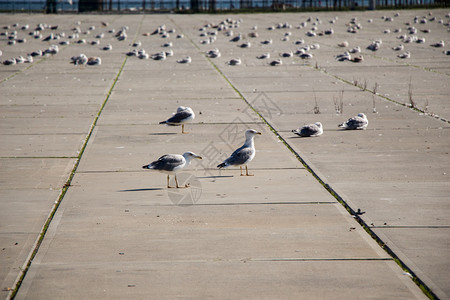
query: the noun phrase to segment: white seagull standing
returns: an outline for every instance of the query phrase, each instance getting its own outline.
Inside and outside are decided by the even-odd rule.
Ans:
[[[316,122],[316,123],[303,126],[303,127],[293,130],[291,131],[294,133],[302,137],[318,136],[323,134],[323,128],[321,123],[320,122]]]
[[[192,152],[186,152],[182,155],[176,154],[167,154],[162,156],[157,160],[147,165],[145,165],[141,168],[156,170],[160,172],[168,174],[167,177],[167,188],[173,188],[169,184],[169,175],[175,175],[176,188],[180,188],[177,179],[176,174],[184,168],[188,166],[193,158],[202,159],[202,157],[197,155]],[[189,187],[186,184],[185,187]]]
[[[184,131],[184,123],[192,121],[195,117],[195,114],[191,108],[189,107],[188,107],[181,106],[177,108],[177,111],[172,117],[165,121],[160,122],[159,124],[166,124],[172,126],[177,126],[181,125],[182,127],[182,133],[188,133]]]
[[[368,120],[365,114],[363,113],[359,113],[358,115],[349,119],[344,123],[338,125],[338,127],[351,130],[358,129],[365,129],[368,125]]]
[[[248,173],[248,169],[247,164],[254,158],[256,151],[254,145],[254,136],[262,133],[252,129],[250,129],[245,132],[246,139],[244,145],[239,148],[233,152],[229,158],[228,158],[222,163],[217,166],[219,169],[228,167],[229,166],[240,166],[241,176],[254,176]],[[246,173],[245,175],[242,172],[242,165],[245,165]]]

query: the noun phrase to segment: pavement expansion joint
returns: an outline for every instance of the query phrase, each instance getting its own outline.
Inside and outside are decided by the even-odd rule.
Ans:
[[[374,226],[370,226],[370,228],[383,229],[388,229],[392,228],[399,229],[427,229],[431,228],[440,229],[445,229],[450,228],[450,225],[376,225]]]

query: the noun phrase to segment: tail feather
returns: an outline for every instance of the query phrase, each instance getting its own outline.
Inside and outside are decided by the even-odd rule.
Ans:
[[[145,165],[141,167],[144,169],[151,169],[152,168],[150,164],[149,165]]]
[[[346,128],[346,124],[344,123],[340,124],[337,126],[341,128]]]
[[[220,164],[216,167],[220,169],[226,167],[227,166],[225,162]]]
[[[166,121],[163,121],[159,122],[159,124],[166,124],[168,122]]]

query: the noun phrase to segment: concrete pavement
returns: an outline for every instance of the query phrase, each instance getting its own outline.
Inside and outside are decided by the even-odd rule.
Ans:
[[[1,264],[2,298],[11,295],[37,243],[46,221],[52,219],[17,294],[17,299],[102,298],[250,298],[419,299],[427,298],[411,279],[298,160],[296,154],[353,209],[366,211],[360,217],[439,298],[449,298],[448,219],[448,122],[399,105],[408,102],[409,81],[419,109],[428,103],[427,112],[448,120],[448,57],[428,45],[411,45],[412,58],[407,64],[393,56],[389,47],[397,42],[394,36],[380,35],[387,23],[379,18],[383,12],[355,13],[364,25],[361,33],[353,36],[344,32],[351,13],[224,15],[66,16],[4,15],[4,24],[50,22],[68,32],[80,18],[83,30],[94,24],[97,28],[85,36],[87,40],[110,28],[129,26],[127,42],[120,42],[107,33],[101,44],[112,43],[113,52],[101,52],[98,45],[78,44],[65,45],[58,54],[29,65],[0,66],[1,88],[1,189]],[[297,37],[304,37],[304,30],[292,29],[269,31],[264,28],[282,21],[295,25],[311,16],[321,18],[323,30],[334,15],[340,16],[335,26],[336,35],[310,39],[322,45],[310,63],[297,58],[286,59],[281,67],[272,67],[254,57],[261,52],[270,51],[274,59],[280,51],[297,47],[279,40],[285,30]],[[194,162],[186,172],[195,176],[200,193],[193,196],[195,205],[174,206],[175,193],[184,196],[191,191],[167,192],[165,174],[142,171],[141,166],[166,153],[193,151],[205,158]],[[214,45],[200,45],[199,28],[208,23],[218,23],[227,17],[244,20],[236,32],[247,33],[256,24],[260,35],[249,49],[240,49],[220,32]],[[240,177],[238,169],[215,170],[215,166],[243,142],[243,131],[250,127],[264,132],[256,138],[257,155],[249,167],[255,177]],[[124,55],[133,39],[139,39],[148,53],[160,52],[164,38],[141,36],[162,24],[185,34],[181,40],[171,36],[175,56],[164,61],[142,60]],[[386,47],[378,54],[365,53],[365,63],[335,62],[333,56],[343,50],[335,45],[343,39],[362,46],[381,36]],[[196,113],[195,123],[185,126],[190,133],[182,136],[180,128],[157,125],[180,105],[191,106]],[[326,127],[323,137],[306,139],[297,138],[289,131],[303,124],[320,120]],[[369,129],[355,132],[338,130],[337,124],[361,111],[369,115]],[[70,57],[82,53],[102,56],[102,66],[70,66]],[[3,49],[3,57],[22,54],[43,46],[43,42],[30,39],[28,43]],[[419,11],[403,11],[391,26],[401,27]],[[446,27],[429,22],[432,29],[428,40],[439,40]],[[201,52],[217,46],[222,52],[221,58],[208,60]],[[351,84],[356,80],[371,88],[377,82],[379,96]],[[225,65],[226,60],[240,56],[244,65],[233,67]],[[343,114],[336,114],[333,98],[344,100]],[[263,38],[273,38],[273,45],[266,47],[255,42]],[[191,55],[192,64],[176,64],[176,59]],[[445,20],[445,10],[434,10],[434,15]],[[100,19],[109,22],[108,28],[100,28]],[[365,25],[366,18],[374,18],[374,23]],[[316,101],[321,113],[313,114]]]

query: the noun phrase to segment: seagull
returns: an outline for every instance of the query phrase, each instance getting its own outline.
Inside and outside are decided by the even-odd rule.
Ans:
[[[286,52],[280,53],[280,56],[283,57],[287,58],[289,57],[293,57],[293,55],[294,55],[292,51],[288,51],[290,52]]]
[[[337,59],[335,60],[342,61],[350,60],[352,59],[350,53],[347,51],[342,54],[340,54],[335,57]]]
[[[24,63],[25,62],[25,58],[22,56],[18,56],[16,59],[16,63],[19,64]]]
[[[361,52],[361,48],[358,46],[354,48],[350,50],[349,49],[349,53],[360,53]]]
[[[229,41],[234,42],[239,42],[237,41],[241,40],[242,36],[240,33],[236,36],[234,37]]]
[[[401,44],[392,48],[394,51],[400,51],[404,49],[404,45]]]
[[[75,65],[83,65],[87,64],[88,60],[87,56],[85,54],[81,54],[78,56],[74,56],[71,58],[71,62]]]
[[[282,65],[282,60],[280,59],[276,59],[274,60],[269,63],[271,66],[275,66]]]
[[[10,58],[12,59],[8,59],[4,61],[3,62],[4,65],[15,65],[16,63],[16,59],[14,58]]]
[[[151,58],[154,60],[165,60],[167,55],[166,56],[166,52],[161,52],[151,55]]]
[[[270,53],[265,53],[256,57],[259,59],[266,59],[270,58]]]
[[[181,125],[182,127],[182,132],[183,134],[188,133],[184,131],[184,123],[192,121],[195,117],[195,114],[191,108],[189,107],[188,107],[181,106],[177,108],[177,112],[171,117],[168,120],[160,122],[159,124],[166,124],[172,126],[177,126]]]
[[[248,174],[248,169],[247,164],[252,161],[255,155],[256,151],[254,145],[254,136],[262,133],[252,129],[250,129],[245,132],[246,139],[244,145],[239,148],[233,152],[229,158],[228,158],[222,163],[217,166],[219,169],[228,167],[229,166],[240,166],[241,176],[253,176],[253,175]],[[242,172],[242,165],[245,165],[246,171],[245,175]]]
[[[58,53],[59,51],[59,47],[56,45],[52,45],[47,49],[45,50],[45,54],[51,54],[53,55]]]
[[[34,57],[35,56],[42,56],[43,54],[42,50],[36,50],[38,51],[34,51],[29,54]]]
[[[187,56],[187,57],[177,60],[177,63],[186,63],[184,64],[188,63],[191,63],[192,60],[190,56]]]
[[[300,54],[299,57],[303,59],[309,59],[313,58],[313,55],[310,53],[302,53],[304,54]]]
[[[226,63],[229,65],[240,65],[241,63],[241,59],[239,58],[235,58],[230,60]]]
[[[361,54],[360,56],[354,57],[350,60],[354,62],[355,62],[357,63],[365,61],[364,60],[364,58]]]
[[[141,49],[138,51],[138,55],[137,55],[139,59],[147,59],[149,58],[149,54],[147,53],[146,53],[145,49]]]
[[[323,134],[323,128],[321,123],[320,122],[316,122],[316,123],[303,126],[303,127],[293,130],[291,131],[294,133],[302,137],[318,136]]]
[[[216,48],[211,50],[210,50],[206,52],[207,56],[210,58],[216,58],[221,56],[221,54],[218,48]]]
[[[153,35],[160,34],[165,31],[166,27],[164,23],[163,25],[158,26],[157,29],[156,29],[150,34]]]
[[[358,129],[365,129],[368,125],[368,120],[365,114],[363,113],[359,113],[357,116],[350,118],[344,123],[338,125],[338,127],[351,130]]]
[[[88,58],[87,64],[90,65],[100,65],[101,63],[101,58],[99,57],[92,57]]]
[[[251,43],[247,41],[248,42],[241,43],[243,44],[238,45],[238,47],[243,48],[249,48],[251,47]]]
[[[373,41],[368,47],[367,45],[367,49],[372,50],[370,51],[375,51],[379,50],[379,49],[381,45],[381,41]]]
[[[112,50],[112,46],[113,45],[109,44],[105,46],[101,49],[104,51],[108,51]]]
[[[442,40],[440,42],[430,45],[433,47],[440,48],[445,46],[445,42]]]
[[[411,52],[407,51],[403,53],[398,55],[397,56],[402,59],[406,59],[410,58],[410,53]]]
[[[173,188],[169,184],[169,175],[175,175],[176,188],[180,188],[177,179],[176,174],[184,168],[188,166],[193,158],[202,159],[202,157],[197,155],[192,152],[186,152],[182,155],[176,154],[167,154],[162,156],[157,160],[147,165],[145,165],[141,168],[155,170],[167,174],[167,188]],[[190,185],[185,185],[186,188]]]

